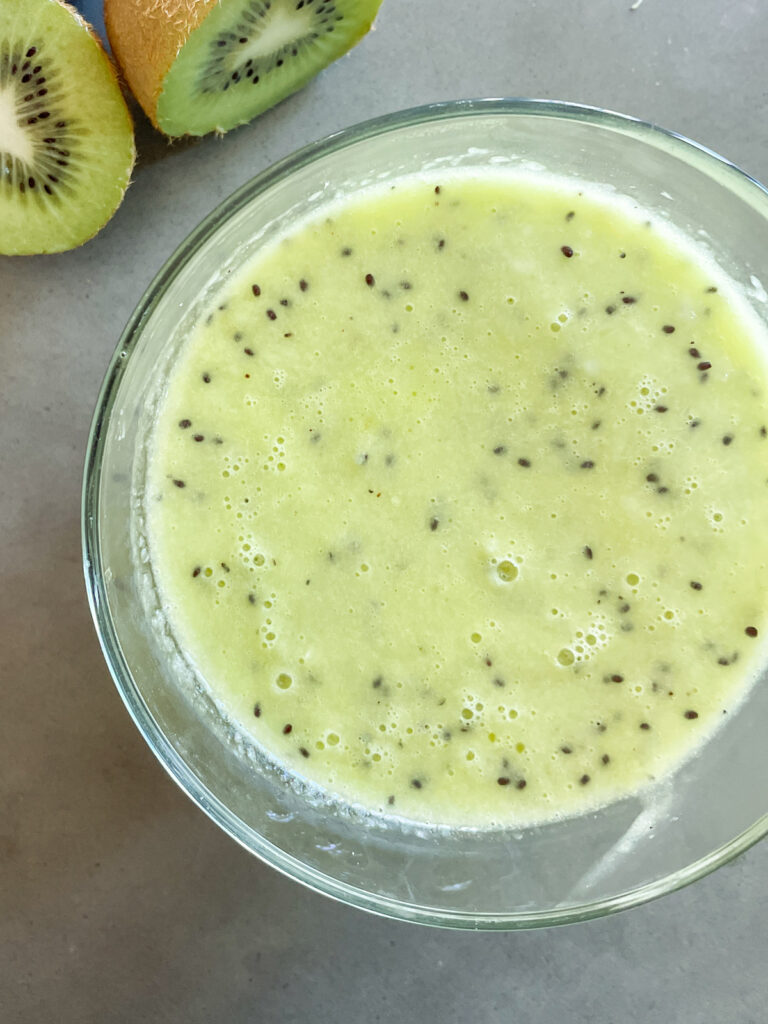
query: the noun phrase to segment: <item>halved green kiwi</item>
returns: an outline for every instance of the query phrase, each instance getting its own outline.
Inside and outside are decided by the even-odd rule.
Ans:
[[[114,213],[127,187],[135,155],[132,123],[113,68],[95,36],[76,12],[55,0],[0,0],[0,253],[9,255],[57,252],[75,247],[93,236]]]
[[[130,87],[154,124],[167,135],[201,135],[214,130],[221,132],[248,121],[303,86],[323,68],[351,48],[370,28],[382,0],[166,0],[159,12],[156,0],[105,0],[105,18],[111,45]]]

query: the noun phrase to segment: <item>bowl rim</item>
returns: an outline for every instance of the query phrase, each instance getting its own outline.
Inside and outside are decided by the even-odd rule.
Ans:
[[[87,442],[82,488],[81,535],[84,574],[89,606],[104,658],[116,688],[145,742],[175,783],[218,826],[245,849],[286,876],[340,902],[383,917],[441,927],[477,930],[519,930],[586,921],[638,906],[685,887],[738,856],[768,834],[768,812],[727,843],[678,871],[611,897],[545,910],[505,912],[477,912],[445,910],[391,898],[339,881],[280,849],[238,818],[204,784],[168,740],[142,696],[122,652],[110,610],[104,580],[100,539],[101,485],[106,429],[128,361],[145,324],[188,258],[245,205],[279,181],[325,155],[408,126],[490,115],[539,117],[576,121],[623,134],[663,150],[713,177],[768,218],[768,189],[736,165],[707,147],[647,121],[597,107],[545,99],[509,98],[485,98],[447,101],[412,107],[361,122],[306,145],[260,172],[213,209],[178,246],[149,283],[121,335],[100,388]]]

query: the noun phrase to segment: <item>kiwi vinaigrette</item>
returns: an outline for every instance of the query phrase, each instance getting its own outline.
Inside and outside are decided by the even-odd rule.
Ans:
[[[768,444],[767,378],[759,331],[723,274],[646,214],[583,187],[511,177],[471,178],[456,173],[434,180],[408,179],[329,209],[283,237],[229,283],[187,342],[167,387],[152,439],[147,505],[150,552],[170,621],[188,655],[238,728],[290,773],[376,812],[435,823],[486,826],[546,820],[604,804],[659,778],[697,750],[749,688],[768,624],[766,591]]]

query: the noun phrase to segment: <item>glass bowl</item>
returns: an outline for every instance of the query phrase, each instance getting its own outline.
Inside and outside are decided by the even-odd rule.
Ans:
[[[687,762],[653,796],[635,795],[590,813],[540,826],[497,831],[441,830],[365,820],[339,805],[315,805],[266,766],[260,765],[226,731],[203,687],[192,685],[182,652],[174,648],[153,585],[151,564],[141,540],[141,498],[153,404],[182,341],[225,277],[293,218],[303,217],[335,194],[366,183],[442,165],[484,168],[501,161],[545,168],[612,187],[662,216],[691,236],[708,238],[724,271],[747,286],[751,304],[764,321],[768,316],[759,280],[768,281],[768,193],[735,167],[702,147],[645,123],[605,111],[548,101],[478,100],[426,106],[373,120],[311,145],[254,178],[214,211],[177,250],[148,288],[117,346],[99,397],[88,444],[83,497],[84,567],[91,609],[106,660],[122,698],[147,743],[174,780],[225,831],[247,849],[297,881],[351,905],[394,918],[435,925],[477,929],[519,929],[588,919],[637,905],[685,885],[735,857],[767,832],[768,748],[768,686],[763,678],[700,755]]]

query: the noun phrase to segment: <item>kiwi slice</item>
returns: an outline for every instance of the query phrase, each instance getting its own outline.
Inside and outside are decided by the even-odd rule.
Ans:
[[[200,135],[213,131],[223,132],[246,122],[306,84],[317,73],[352,47],[370,28],[382,0],[163,0],[105,0],[105,20],[112,49],[134,94],[155,126],[169,136]]]
[[[72,9],[54,0],[0,0],[0,253],[10,255],[58,252],[76,247],[93,236],[115,212],[126,190],[135,156],[133,125],[113,68],[87,23]]]

